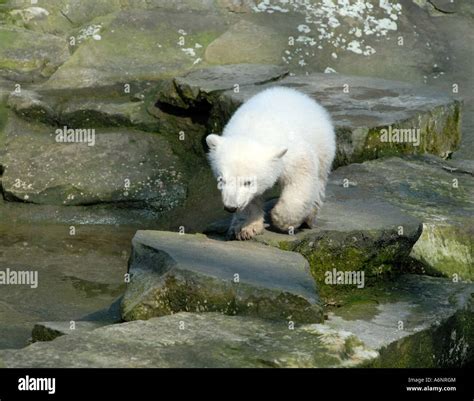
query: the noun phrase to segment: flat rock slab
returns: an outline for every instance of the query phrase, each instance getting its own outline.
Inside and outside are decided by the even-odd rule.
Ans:
[[[203,235],[188,235],[168,232],[150,231],[138,231],[132,242],[133,249],[129,265],[129,271],[131,278],[122,302],[122,316],[124,320],[139,320],[183,311],[200,312],[216,311],[230,315],[241,314],[273,319],[282,319],[299,322],[318,322],[322,320],[322,312],[316,288],[308,267],[308,263],[301,255],[253,243],[243,243],[219,241],[207,238]]]
[[[145,321],[134,321],[100,328],[92,331],[67,335],[50,342],[38,342],[18,351],[10,350],[0,351],[0,358],[7,367],[114,367],[180,367],[184,368],[201,367],[263,367],[347,367],[354,366],[375,357],[376,353],[368,349],[349,333],[338,333],[321,325],[310,325],[300,326],[290,329],[287,322],[277,322],[241,316],[228,316],[217,313],[208,313],[198,314],[182,312],[172,315],[155,318]]]
[[[204,51],[208,44],[226,30],[227,24],[225,20],[214,13],[209,13],[186,9],[174,10],[153,9],[145,10],[141,9],[123,10],[110,14],[91,25],[89,31],[94,31],[93,35],[84,28],[78,33],[77,38],[82,38],[71,57],[48,79],[47,86],[52,89],[89,88],[105,87],[117,85],[123,88],[124,84],[136,81],[156,80],[177,75],[189,70],[202,61]]]
[[[417,275],[404,275],[392,282],[388,282],[381,288],[364,290],[350,303],[329,313],[329,319],[325,322],[328,328],[338,331],[350,332],[369,348],[378,351],[378,357],[369,362],[366,366],[377,367],[460,367],[474,359],[474,332],[473,328],[474,318],[473,300],[474,284],[457,282],[451,280]]]
[[[233,87],[225,91],[225,85],[215,85],[221,72],[218,68],[195,71],[183,77],[174,78],[174,88],[180,97],[178,101],[172,91],[173,105],[184,104],[187,108],[205,95],[205,99],[213,105],[209,126],[216,132],[220,132],[237,108],[245,101],[257,93],[271,86],[283,86],[301,91],[318,101],[329,110],[337,129],[337,149],[336,164],[341,165],[395,154],[432,153],[442,157],[448,157],[457,147],[460,140],[460,117],[461,103],[438,90],[406,83],[366,77],[314,73],[306,76],[287,76],[274,82],[252,85],[247,82],[245,65],[227,66],[226,75],[234,79],[233,85],[239,85],[238,91]],[[407,139],[402,140],[402,133],[397,139],[392,135],[383,136],[385,129],[395,129],[419,130],[419,140],[414,139],[410,144]],[[163,102],[168,98],[164,93]]]

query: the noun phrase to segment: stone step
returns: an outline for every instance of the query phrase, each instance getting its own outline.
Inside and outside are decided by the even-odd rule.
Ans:
[[[248,316],[229,316],[213,312],[203,313],[180,312],[172,315],[111,325],[86,332],[75,332],[48,342],[38,342],[20,350],[0,350],[0,358],[6,367],[14,368],[39,367],[174,367],[375,367],[460,367],[474,359],[471,345],[474,341],[472,296],[474,284],[454,283],[446,279],[412,275],[406,275],[376,290],[372,289],[350,304],[331,312],[325,324],[300,324],[290,325],[285,321],[264,320]]]
[[[171,99],[170,104],[176,107],[189,108],[205,102],[212,106],[211,115],[208,126],[214,132],[220,133],[227,122],[238,107],[250,97],[267,88],[276,85],[292,88],[304,92],[327,108],[333,118],[337,131],[337,146],[336,166],[392,155],[430,153],[446,158],[458,147],[460,139],[460,127],[461,103],[441,91],[409,83],[385,80],[378,78],[315,73],[304,76],[287,76],[274,82],[259,84],[248,84],[245,78],[245,71],[240,64],[205,68],[191,72],[173,80],[174,85],[168,85],[169,93],[161,93],[158,97],[164,101]]]
[[[203,235],[193,235],[154,231],[138,231],[132,242],[133,249],[129,265],[130,280],[122,302],[122,316],[125,321],[143,319],[176,313],[181,311],[200,312],[218,311],[230,315],[246,315],[297,322],[320,322],[322,318],[322,310],[314,281],[310,275],[307,261],[299,254],[257,244],[219,241],[207,238]]]

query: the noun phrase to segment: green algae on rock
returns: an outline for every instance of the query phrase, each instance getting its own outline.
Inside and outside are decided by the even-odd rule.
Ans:
[[[69,52],[65,41],[53,35],[36,33],[26,30],[10,27],[0,26],[0,76],[21,82],[35,82],[44,80],[53,74],[59,66],[63,64],[69,57]]]
[[[331,311],[324,324],[289,324],[284,320],[277,321],[246,316],[229,316],[214,312],[200,313],[181,312],[170,315],[105,326],[97,329],[71,332],[52,341],[36,343],[24,349],[0,351],[0,356],[6,367],[239,367],[303,367],[307,368],[352,367],[460,367],[474,360],[472,345],[474,339],[472,301],[474,284],[454,283],[446,279],[415,275],[404,275],[379,287],[375,303],[351,303]],[[371,294],[365,293],[362,298],[369,299]]]
[[[112,86],[118,84],[122,85],[135,81],[154,81],[179,74],[191,69],[202,60],[202,55],[207,45],[225,29],[226,24],[224,20],[216,15],[199,12],[184,12],[157,10],[143,10],[137,9],[119,11],[107,16],[106,22],[102,23],[101,18],[93,21],[100,27],[96,35],[80,44],[66,63],[64,63],[48,81],[45,86],[50,89],[95,88]]]
[[[451,278],[455,275],[460,280],[470,280],[474,278],[473,260],[474,238],[473,234],[474,224],[474,177],[469,171],[469,166],[460,162],[444,161],[433,156],[427,155],[422,157],[391,158],[364,163],[360,165],[341,169],[338,173],[358,182],[361,190],[369,191],[377,198],[382,198],[423,222],[422,234],[414,246],[411,257],[421,262],[425,267],[426,273],[447,276]]]

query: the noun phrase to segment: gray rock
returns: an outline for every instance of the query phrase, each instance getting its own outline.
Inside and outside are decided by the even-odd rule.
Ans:
[[[279,80],[288,74],[288,70],[282,67],[276,65],[248,64],[240,64],[236,65],[226,65],[210,67],[192,71],[186,75],[177,77],[168,85],[164,86],[162,90],[158,92],[157,96],[159,101],[178,107],[186,109],[197,106],[201,103],[213,104],[221,92],[228,90],[234,90],[236,85],[240,86],[259,85],[269,82]]]
[[[87,36],[78,46],[70,58],[48,81],[45,86],[50,89],[68,89],[110,87],[117,86],[123,90],[124,84],[131,84],[137,81],[155,81],[177,75],[189,70],[202,61],[202,56],[208,43],[225,30],[226,20],[213,13],[185,10],[176,11],[136,9],[132,10],[122,10],[90,23],[89,26],[93,26],[92,35],[88,35],[87,26],[76,37]],[[101,57],[96,56],[100,53]]]
[[[19,82],[26,81],[24,82],[40,81],[52,75],[60,65],[61,65],[69,58],[69,52],[65,41],[52,35],[29,31],[11,27],[0,26],[0,33],[0,76]]]
[[[85,333],[78,333],[60,337],[53,341],[37,343],[18,351],[8,350],[0,351],[0,356],[7,367],[187,367],[236,367],[350,367],[371,359],[377,354],[368,349],[354,337],[345,333],[341,336],[333,330],[327,331],[323,325],[289,327],[287,322],[275,322],[240,316],[228,316],[215,313],[196,314],[183,312],[168,316],[143,321],[136,321],[104,327]]]
[[[233,89],[227,90],[217,96],[204,95],[226,88],[227,78],[222,85],[216,85],[219,69],[203,69],[175,80],[176,92],[171,91],[174,106],[184,105],[190,107],[200,98],[204,98],[213,105],[208,125],[213,132],[220,132],[237,108],[246,100],[260,91],[272,86],[283,86],[293,88],[303,92],[317,100],[329,110],[337,129],[337,148],[336,165],[340,165],[393,155],[404,154],[432,153],[445,158],[458,147],[460,139],[460,123],[461,103],[439,91],[401,82],[388,81],[379,79],[331,74],[314,74],[307,76],[289,76],[274,82],[250,85],[245,73],[240,75],[241,65],[226,66],[226,76],[230,76],[233,83],[241,85],[237,94]],[[396,133],[395,129],[403,129],[405,133]],[[175,92],[181,97],[176,100]],[[392,129],[391,133],[383,131]]]
[[[56,143],[56,127],[30,123],[10,117],[5,131],[7,136],[6,143],[7,150],[4,160],[3,188],[6,199],[53,205],[83,205],[110,202],[121,202],[137,208],[147,206],[162,212],[177,207],[186,197],[186,188],[181,165],[173,154],[167,141],[161,137],[127,129],[97,130],[94,142]]]
[[[366,280],[370,283],[404,271],[416,271],[436,275],[455,276],[460,280],[473,280],[474,178],[469,172],[469,163],[453,162],[427,155],[382,159],[341,167],[331,174],[327,189],[327,197],[313,229],[302,229],[291,235],[277,233],[267,230],[254,240],[288,250],[300,252],[309,261],[312,274],[316,278],[322,297],[332,296],[332,289],[324,284],[325,273],[334,269],[366,272]],[[230,224],[230,219],[224,219],[210,225],[205,231],[209,234],[224,235]],[[270,210],[275,201],[266,204]],[[457,183],[458,188],[453,187],[453,183]]]
[[[435,15],[446,15],[458,13],[461,14],[465,14],[468,16],[474,16],[474,6],[471,2],[463,0],[454,2],[450,0],[427,0],[420,2]]]
[[[260,21],[250,21],[242,19],[233,25],[227,31],[210,43],[206,50],[204,55],[205,61],[211,64],[229,64],[250,63],[273,64],[281,64],[284,45],[288,40],[289,32],[279,26],[273,26],[275,21],[271,24]]]
[[[317,292],[306,261],[301,255],[255,244],[218,241],[207,238],[202,235],[192,235],[154,231],[138,231],[132,242],[133,248],[129,271],[131,278],[122,302],[122,316],[124,320],[139,320],[183,311],[200,312],[216,311],[231,315],[239,314],[274,319],[284,319],[299,322],[319,322],[322,318],[322,313]]]
[[[421,234],[421,220],[405,212],[398,206],[381,197],[374,196],[374,190],[369,191],[359,186],[352,177],[339,173],[339,168],[331,175],[326,192],[326,200],[318,216],[314,228],[310,229],[302,227],[294,232],[287,234],[272,231],[271,220],[268,213],[276,202],[276,199],[267,202],[265,206],[267,228],[264,233],[255,237],[254,241],[283,249],[301,253],[309,262],[312,275],[316,281],[322,298],[326,301],[331,300],[343,287],[326,283],[326,275],[334,270],[364,273],[365,284],[370,286],[413,268],[409,256],[411,250]],[[209,225],[205,231],[208,235],[223,238],[230,224],[230,217]],[[346,172],[357,165],[350,165],[342,172]],[[346,287],[354,288],[355,284]]]
[[[473,299],[474,284],[454,283],[450,280],[416,275],[405,275],[393,282],[388,282],[381,288],[371,288],[364,290],[345,305],[330,312],[326,323],[327,327],[336,331],[350,332],[366,346],[378,352],[378,357],[362,365],[373,367],[460,367],[474,359],[474,333],[472,326],[474,319]]]
[[[452,277],[456,275],[460,280],[472,280],[474,276],[474,235],[474,179],[472,175],[464,173],[458,169],[452,169],[451,164],[432,156],[419,157],[393,158],[368,162],[355,166],[345,167],[336,171],[336,176],[344,177],[357,183],[358,191],[366,191],[376,198],[382,198],[423,222],[423,230],[411,253],[412,257],[422,262],[427,273]]]

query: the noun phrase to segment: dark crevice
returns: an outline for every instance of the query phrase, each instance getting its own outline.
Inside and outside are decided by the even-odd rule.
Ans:
[[[197,103],[191,107],[187,109],[182,108],[175,106],[160,101],[156,101],[155,105],[159,110],[165,113],[178,117],[186,118],[190,118],[193,122],[201,125],[205,125],[209,118],[212,105],[207,102],[203,102]]]
[[[438,7],[430,0],[428,0],[428,3],[437,11],[444,14],[455,14],[455,12],[451,11],[447,11],[442,9]]]
[[[75,26],[75,24],[61,9],[60,11],[61,15],[72,25]]]

